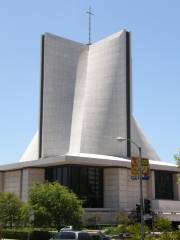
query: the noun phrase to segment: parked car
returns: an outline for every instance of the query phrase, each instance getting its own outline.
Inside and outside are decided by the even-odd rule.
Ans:
[[[92,240],[92,238],[89,233],[88,233],[84,231],[78,231],[68,230],[64,230],[62,231],[61,231],[55,234],[50,240]]]
[[[111,239],[110,236],[105,235],[105,234],[100,231],[89,231],[87,232],[91,235],[92,239],[93,240],[110,240]]]

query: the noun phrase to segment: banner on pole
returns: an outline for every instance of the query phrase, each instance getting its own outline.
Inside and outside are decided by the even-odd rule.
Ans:
[[[139,178],[139,157],[132,157],[131,162],[131,179],[134,180],[138,180]],[[149,178],[150,172],[149,163],[149,159],[147,159],[143,158],[142,161],[142,179],[144,180],[148,180]]]

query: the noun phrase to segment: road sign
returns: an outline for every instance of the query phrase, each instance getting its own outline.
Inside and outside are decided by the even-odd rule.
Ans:
[[[131,162],[131,179],[134,180],[138,180],[139,178],[139,157],[132,157]],[[149,160],[144,158],[142,160],[142,179],[144,180],[148,180],[149,178],[150,171],[149,164]]]

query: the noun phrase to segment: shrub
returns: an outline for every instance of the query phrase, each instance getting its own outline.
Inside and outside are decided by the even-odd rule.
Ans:
[[[179,240],[180,238],[180,232],[164,232],[166,233],[162,233],[159,239],[160,240]]]
[[[127,231],[126,226],[122,225],[119,225],[115,227],[110,227],[106,229],[105,230],[105,234],[109,235],[113,236],[111,235],[116,235],[120,233],[123,233]]]
[[[4,238],[13,239],[17,239],[22,240],[27,239],[28,235],[28,232],[21,230],[23,231],[19,230],[14,230],[8,229],[4,229],[3,232],[3,236]]]
[[[45,231],[33,231],[31,235],[30,240],[35,240],[39,239],[48,240],[52,237],[53,234],[49,232]]]
[[[141,235],[141,224],[139,223],[135,223],[137,224],[129,225],[127,228],[127,232],[132,234],[132,240],[139,240]],[[148,226],[144,225],[144,232],[146,236],[148,232],[149,234],[149,230]],[[154,239],[148,236],[145,237],[145,239],[149,240],[150,239]]]
[[[3,232],[3,238],[14,239],[23,240],[27,240],[27,239],[31,240],[35,240],[39,239],[48,240],[52,237],[53,234],[47,231],[32,231],[31,229],[27,230],[23,230],[23,229],[21,230],[17,229],[13,230],[9,229],[4,229]]]
[[[127,225],[131,223],[132,221],[129,217],[127,213],[123,212],[121,212],[116,215],[116,220],[118,224],[122,224]]]
[[[153,224],[155,230],[158,231],[170,231],[171,229],[171,222],[167,219],[159,217],[156,217]]]

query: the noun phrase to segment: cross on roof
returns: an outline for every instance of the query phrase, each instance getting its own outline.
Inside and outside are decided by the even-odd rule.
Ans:
[[[89,11],[85,12],[89,15],[89,43],[88,43],[90,46],[91,42],[91,16],[94,15],[91,11],[91,6],[89,6]]]

